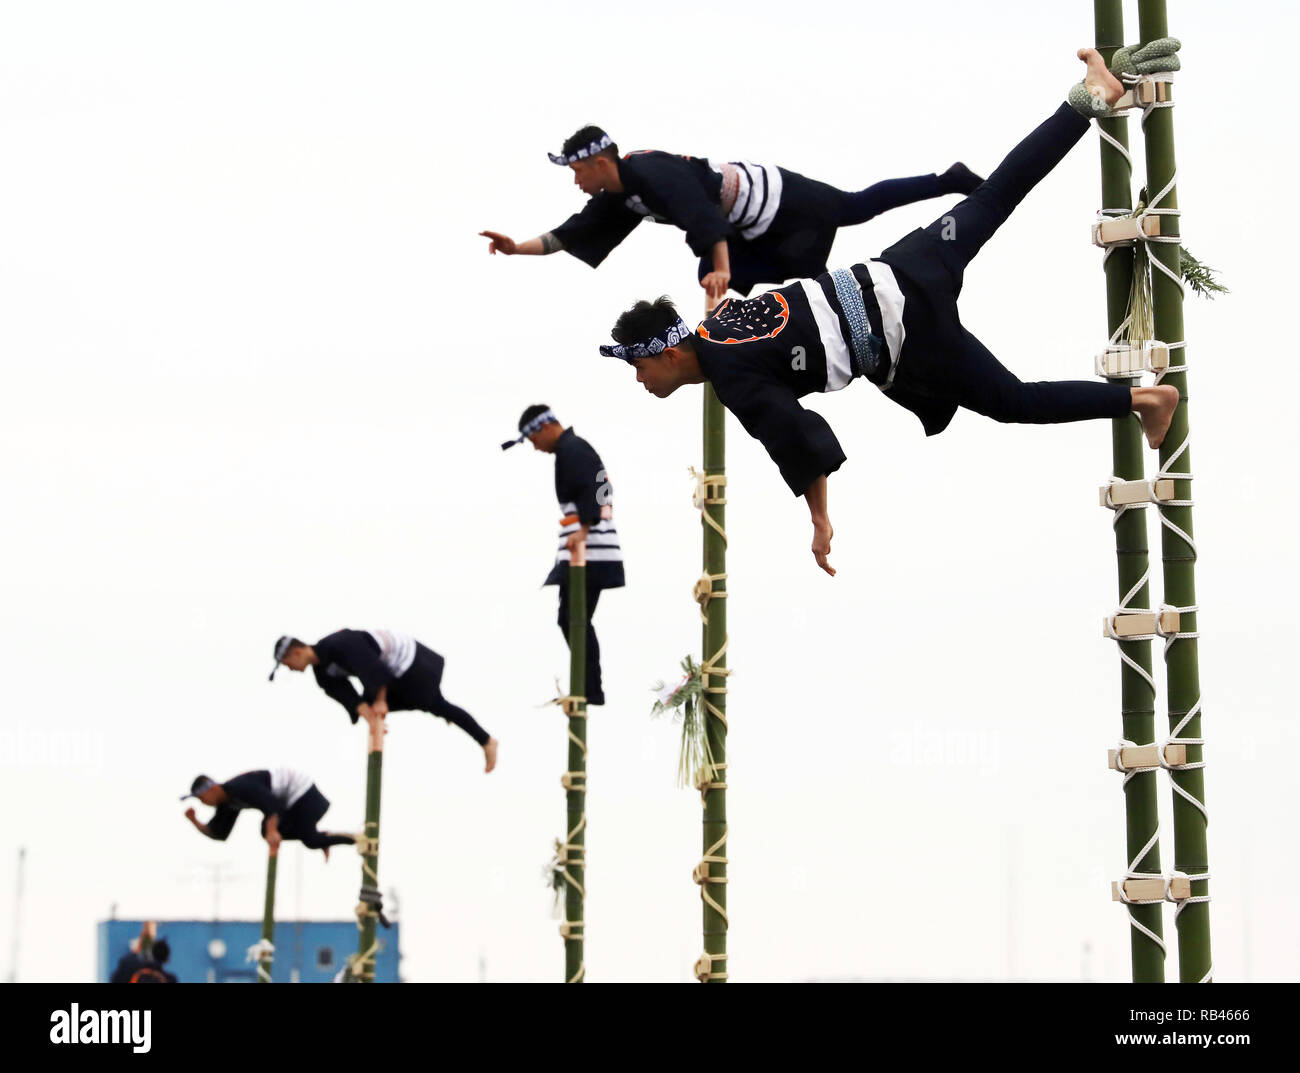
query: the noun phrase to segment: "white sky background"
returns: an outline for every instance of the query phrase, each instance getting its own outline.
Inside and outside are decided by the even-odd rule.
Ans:
[[[107,916],[207,917],[213,900],[201,866],[228,863],[223,913],[258,917],[264,854],[249,817],[224,846],[197,837],[176,799],[194,777],[287,762],[311,772],[333,804],[325,826],[357,827],[364,805],[364,734],[306,678],[265,679],[279,632],[314,638],[342,626],[407,628],[448,658],[445,689],[502,740],[501,766],[488,778],[468,737],[418,712],[392,716],[385,763],[382,880],[400,895],[408,979],[495,980],[558,979],[563,958],[541,872],[563,823],[563,717],[539,705],[568,666],[547,573],[557,520],[549,458],[498,449],[524,405],[545,400],[599,449],[612,475],[630,585],[600,601],[608,705],[590,721],[588,978],[684,981],[699,950],[699,796],[673,786],[678,728],[649,718],[650,686],[698,648],[699,527],[686,467],[699,463],[699,391],[655,401],[594,349],[632,299],[671,292],[691,315],[703,302],[681,233],[645,224],[595,273],[572,258],[489,259],[482,227],[530,238],[579,208],[582,197],[544,155],[583,122],[603,123],[622,146],[774,161],[849,189],[963,160],[986,174],[1080,77],[1072,50],[1092,39],[1090,3],[759,3],[745,5],[633,4],[5,4],[0,11],[0,487],[5,513],[0,632],[7,688],[0,756],[5,808],[0,875],[7,910],[17,847],[29,847],[20,978],[91,979],[96,921]],[[866,384],[808,402],[831,420],[850,459],[830,483],[836,579],[815,569],[806,515],[759,446],[729,423],[731,974],[740,981],[830,977],[1127,979],[1129,933],[1108,885],[1125,868],[1121,782],[1103,763],[1119,734],[1117,655],[1098,625],[1116,599],[1111,517],[1095,501],[1110,468],[1109,425],[1007,429],[965,412],[936,440]],[[1297,378],[1284,312],[1294,301],[1286,201],[1298,159],[1285,117],[1296,5],[1271,2],[1234,21],[1217,4],[1170,0],[1172,29],[1186,44],[1176,123],[1185,236],[1234,291],[1216,303],[1187,303],[1217,978],[1296,979],[1300,930],[1288,892],[1300,881],[1289,760],[1298,744],[1290,686],[1296,591],[1291,484]],[[1105,332],[1103,284],[1087,229],[1100,202],[1095,134],[1036,191],[968,273],[963,320],[1022,378],[1086,378]],[[347,917],[356,899],[356,856],[329,863],[295,846],[282,873],[281,916]],[[832,263],[861,260],[941,213],[948,201],[913,206],[842,233]],[[1173,865],[1168,788],[1162,775],[1166,867]]]

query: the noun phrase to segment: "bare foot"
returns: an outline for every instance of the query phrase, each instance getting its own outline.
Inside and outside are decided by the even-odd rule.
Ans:
[[[1132,407],[1141,420],[1144,432],[1151,448],[1156,449],[1162,445],[1167,434],[1175,411],[1180,400],[1179,390],[1171,385],[1160,385],[1149,387],[1132,388]]]
[[[1080,48],[1077,54],[1078,58],[1086,63],[1087,67],[1084,83],[1091,94],[1104,100],[1108,106],[1113,106],[1123,95],[1125,91],[1123,84],[1109,71],[1099,52],[1094,48]]]
[[[496,766],[499,744],[496,738],[489,738],[489,740],[483,747],[486,760],[485,773],[491,773]]]

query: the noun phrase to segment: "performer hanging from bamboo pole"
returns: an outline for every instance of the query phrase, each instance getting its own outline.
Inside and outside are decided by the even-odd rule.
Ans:
[[[565,428],[547,405],[539,404],[528,407],[519,418],[517,438],[501,443],[504,451],[528,438],[535,450],[555,456],[555,488],[562,518],[556,559],[543,585],[559,587],[558,624],[568,643],[569,635],[569,563],[576,543],[585,543],[587,612],[586,649],[586,705],[604,705],[599,645],[591,620],[601,591],[625,586],[625,576],[619,538],[613,523],[612,486],[600,457],[587,441],[577,436],[572,427]]]
[[[559,226],[519,244],[501,232],[483,231],[491,253],[543,255],[563,250],[595,268],[646,218],[679,227],[699,261],[698,276],[710,299],[718,300],[730,288],[744,295],[757,283],[778,283],[823,272],[838,228],[861,224],[890,209],[945,195],[970,194],[982,180],[961,162],[941,173],[886,180],[859,191],[844,191],[783,168],[746,162],[724,163],[654,150],[630,153],[620,158],[616,143],[598,126],[578,129],[549,160],[572,170],[575,184],[590,198],[586,206]]]
[[[204,775],[196,777],[188,794],[182,795],[181,800],[193,797],[216,810],[206,823],[198,821],[194,807],[187,808],[184,816],[206,837],[219,841],[227,840],[241,810],[254,807],[263,813],[261,832],[272,851],[277,851],[282,841],[295,840],[312,849],[321,849],[328,861],[330,846],[356,843],[354,835],[319,831],[317,827],[330,805],[310,777],[291,768],[282,767],[270,770],[262,769],[246,772],[220,783]]]
[[[616,344],[600,350],[635,365],[638,382],[658,398],[666,398],[683,385],[708,382],[750,435],[762,442],[794,494],[806,498],[813,524],[812,551],[818,565],[833,576],[828,560],[833,532],[827,510],[827,478],[846,458],[826,420],[797,401],[811,392],[838,390],[861,376],[919,417],[928,436],[943,432],[960,406],[1002,422],[1045,424],[1118,417],[1136,411],[1152,448],[1162,443],[1180,396],[1173,386],[1140,387],[1085,381],[1021,383],[959,321],[957,300],[967,265],[1025,197],[1088,131],[1091,116],[1104,116],[1125,91],[1093,48],[1078,53],[1087,65],[1087,78],[1071,90],[1069,101],[1024,139],[974,193],[929,227],[914,231],[870,262],[826,273],[746,300],[724,302],[692,332],[667,298],[640,302],[620,316],[612,332]],[[1167,38],[1171,58],[1178,43]]]
[[[280,636],[274,647],[275,665],[268,679],[272,681],[281,664],[298,673],[310,667],[320,688],[346,710],[353,724],[363,717],[368,723],[384,719],[389,711],[414,710],[428,711],[465,731],[485,752],[485,771],[490,773],[496,765],[499,742],[480,726],[469,713],[447,700],[440,691],[445,659],[410,635],[394,631],[341,629],[310,645],[289,635]],[[363,684],[360,695],[350,680],[354,676]]]

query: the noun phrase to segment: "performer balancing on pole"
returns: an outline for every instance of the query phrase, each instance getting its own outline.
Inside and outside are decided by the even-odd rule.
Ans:
[[[485,772],[491,772],[497,763],[498,743],[464,710],[448,701],[441,693],[441,681],[445,665],[444,658],[409,635],[395,631],[341,629],[310,645],[289,635],[281,636],[274,645],[275,665],[269,677],[272,681],[281,664],[298,673],[310,667],[320,688],[345,709],[354,725],[362,717],[369,723],[383,719],[389,711],[424,710],[464,729],[485,752]],[[354,677],[361,682],[360,694],[350,680]]]
[[[220,783],[203,774],[195,778],[188,794],[182,795],[181,800],[193,797],[216,810],[206,823],[198,821],[194,807],[187,808],[185,816],[199,832],[214,840],[226,841],[242,809],[253,808],[263,812],[261,831],[272,853],[277,851],[282,841],[295,840],[312,849],[322,849],[328,861],[330,846],[356,843],[354,835],[322,832],[316,828],[330,805],[310,777],[290,767],[246,772]]]
[[[613,523],[613,489],[601,459],[588,442],[577,436],[572,427],[565,429],[548,406],[538,404],[525,409],[518,422],[519,436],[502,444],[504,451],[528,438],[536,450],[555,456],[555,488],[562,516],[557,556],[543,586],[557,585],[559,589],[558,624],[567,642],[569,623],[568,567],[573,549],[581,540],[587,547],[586,587],[588,623],[586,633],[586,697],[588,705],[604,705],[599,644],[590,620],[602,590],[622,587],[625,583],[622,555],[618,536]]]
[[[617,146],[603,129],[588,125],[567,139],[559,154],[548,154],[553,163],[572,169],[575,184],[590,198],[585,207],[553,230],[519,244],[504,234],[486,230],[490,253],[541,255],[563,250],[595,268],[646,218],[680,227],[699,262],[698,276],[711,301],[720,299],[729,287],[744,295],[757,283],[775,283],[823,272],[838,228],[863,223],[890,209],[939,196],[970,193],[982,180],[962,163],[954,163],[944,173],[886,180],[855,192],[844,191],[780,167],[742,162],[722,162],[653,150],[619,155]]]
[[[635,365],[637,381],[658,398],[666,398],[683,385],[711,382],[720,400],[765,447],[794,494],[806,498],[813,524],[812,552],[819,566],[833,576],[828,560],[833,530],[827,512],[827,478],[846,458],[826,420],[801,406],[797,399],[812,392],[837,390],[861,376],[919,417],[928,436],[943,432],[960,406],[1002,422],[1053,423],[1120,417],[1136,411],[1152,448],[1162,443],[1180,396],[1172,385],[1133,388],[1117,383],[1071,382],[1021,383],[959,322],[957,301],[966,267],[1032,188],[1050,172],[1089,129],[1089,116],[1104,115],[1125,90],[1093,49],[1083,49],[1088,74],[1055,113],[1015,147],[988,180],[944,217],[902,239],[874,260],[799,281],[748,300],[724,302],[692,332],[667,298],[640,302],[620,316],[612,332],[616,344],[600,350]],[[1167,38],[1143,49],[1167,50],[1168,69],[1175,69],[1177,42]]]

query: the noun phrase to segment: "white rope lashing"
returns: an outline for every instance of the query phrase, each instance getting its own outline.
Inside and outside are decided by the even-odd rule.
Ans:
[[[1167,947],[1162,938],[1135,917],[1133,907],[1137,905],[1159,904],[1163,902],[1164,897],[1152,899],[1134,899],[1129,897],[1122,883],[1118,887],[1118,899],[1126,905],[1131,927],[1143,934],[1160,948],[1162,958],[1167,957]],[[1158,843],[1160,831],[1158,823],[1152,835],[1148,841],[1129,863],[1126,873],[1126,879],[1142,879],[1163,878],[1159,872],[1141,872],[1137,870],[1139,865]],[[1166,880],[1166,894],[1169,887]]]
[[[1172,789],[1199,811],[1208,826],[1208,812],[1204,803],[1180,784],[1174,776],[1176,772],[1203,769],[1205,760],[1173,764],[1166,759],[1165,746],[1171,744],[1204,747],[1204,738],[1182,737],[1182,730],[1201,713],[1200,697],[1171,730],[1169,738],[1157,747],[1157,764],[1124,767],[1122,748],[1135,744],[1124,740],[1117,751],[1116,766],[1124,775],[1124,787],[1135,777],[1163,768],[1169,772]],[[1174,870],[1164,881],[1163,899],[1130,899],[1120,884],[1119,899],[1128,906],[1130,924],[1167,954],[1165,942],[1133,916],[1133,906],[1170,900],[1175,903],[1175,926],[1188,905],[1207,903],[1212,899],[1208,894],[1173,899],[1170,882],[1177,876],[1193,882],[1209,882],[1209,872],[1192,875]],[[1181,216],[1179,209],[1161,205],[1177,185],[1177,170],[1138,216],[1138,240],[1150,244],[1175,244],[1181,247],[1181,236],[1147,236],[1141,222],[1148,216]],[[1177,499],[1158,502],[1160,523],[1190,548],[1194,562],[1198,554],[1194,538],[1167,516],[1166,508],[1193,507],[1193,499]],[[1168,456],[1153,479],[1193,480],[1192,473],[1173,470],[1190,446],[1186,435],[1181,444]],[[1167,663],[1171,649],[1178,640],[1199,638],[1199,631],[1164,630],[1157,615],[1154,633],[1165,640],[1163,655]],[[1135,608],[1130,603],[1150,580],[1150,564],[1121,602],[1117,614],[1150,613],[1148,609]],[[1159,824],[1148,841],[1129,863],[1127,878],[1149,878],[1159,873],[1140,873],[1136,869],[1159,840]],[[1127,147],[1098,124],[1099,135],[1124,161],[1131,179],[1134,168],[1133,158]],[[1151,256],[1147,260],[1177,287],[1180,297],[1186,296],[1181,272],[1170,268],[1159,257]],[[1174,81],[1168,72],[1156,75],[1125,76],[1123,80],[1129,86]],[[1121,644],[1119,651],[1122,661],[1142,677],[1155,693],[1155,678],[1125,653]],[[1159,101],[1154,91],[1151,102],[1143,107],[1142,128],[1156,109],[1175,107],[1173,101]],[[1147,502],[1115,506],[1113,523],[1116,527],[1127,510],[1147,508]],[[1159,386],[1168,375],[1187,371],[1186,364],[1172,365],[1156,373],[1155,382]],[[1129,329],[1132,318],[1130,313],[1109,339],[1113,347]],[[1176,611],[1180,616],[1198,613],[1198,606],[1176,607],[1167,605],[1163,610]],[[1101,209],[1102,216],[1128,217],[1132,209]],[[1112,246],[1104,251],[1103,266],[1112,254],[1120,247]],[[1204,983],[1213,980],[1212,964],[1199,982]],[[1185,341],[1167,344],[1170,351],[1185,348]],[[1112,625],[1108,627],[1111,638],[1120,641]],[[1122,640],[1150,640],[1151,634]],[[1112,476],[1109,484],[1116,484],[1120,478]]]
[[[1121,660],[1142,678],[1151,689],[1153,702],[1157,691],[1157,686],[1152,674],[1127,654],[1122,647],[1123,642],[1152,640],[1157,634],[1152,633],[1122,637],[1117,633],[1113,620],[1108,620],[1106,627],[1109,638],[1122,643],[1118,650]],[[1115,612],[1115,619],[1123,615],[1148,615],[1152,613],[1150,607],[1137,607],[1130,603],[1149,582],[1150,576],[1150,567],[1149,563],[1141,577],[1124,596]]]

